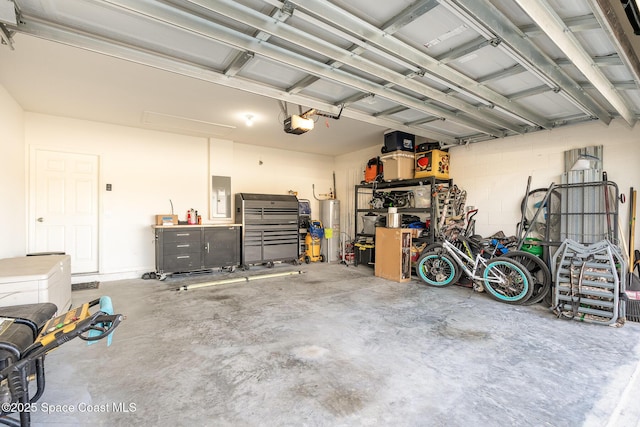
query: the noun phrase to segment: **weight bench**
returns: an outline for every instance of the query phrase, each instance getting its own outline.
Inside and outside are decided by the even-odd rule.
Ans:
[[[46,354],[66,342],[78,337],[90,343],[108,337],[124,317],[120,314],[114,315],[110,299],[105,296],[82,305],[54,318],[57,308],[54,303],[42,303],[0,307],[0,424],[12,426],[28,427],[30,423],[30,414],[37,400],[42,396],[45,386],[45,378],[44,361]],[[29,379],[35,379],[35,392],[30,396]],[[91,314],[90,308],[100,304],[100,309]],[[9,415],[18,414],[17,418]]]

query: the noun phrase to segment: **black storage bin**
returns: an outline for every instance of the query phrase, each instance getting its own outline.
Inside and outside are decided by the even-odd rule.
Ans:
[[[375,264],[375,248],[373,244],[363,243],[355,243],[354,246],[355,248],[356,264],[359,265],[363,264],[373,268]]]
[[[397,150],[414,152],[415,142],[415,135],[414,135],[399,131],[393,131],[395,132],[390,132],[384,135],[384,145],[382,148],[382,153],[392,152]]]

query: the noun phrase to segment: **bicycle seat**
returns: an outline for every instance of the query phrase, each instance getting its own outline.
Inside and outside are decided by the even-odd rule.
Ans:
[[[467,238],[470,243],[475,246],[481,248],[485,248],[491,246],[491,240],[483,237],[479,235],[473,235]]]

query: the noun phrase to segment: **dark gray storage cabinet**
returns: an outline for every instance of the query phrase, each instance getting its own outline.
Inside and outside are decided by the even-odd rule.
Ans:
[[[242,226],[241,265],[245,268],[253,264],[266,264],[271,267],[275,261],[288,261],[296,263],[299,258],[299,210],[298,199],[291,195],[278,195],[243,193],[237,193],[235,197],[235,222]]]
[[[240,230],[240,226],[231,226],[227,227],[220,227],[204,228],[204,266],[210,266],[221,267],[238,266],[240,262],[240,241],[241,235]]]
[[[238,266],[240,263],[240,226],[236,224],[230,225],[206,225],[184,226],[154,226],[155,235],[156,271],[161,277],[171,273],[186,272]]]

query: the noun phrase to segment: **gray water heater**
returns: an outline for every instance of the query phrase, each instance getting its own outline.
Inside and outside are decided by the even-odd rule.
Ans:
[[[331,199],[319,201],[319,216],[325,231],[321,249],[321,253],[327,262],[335,262],[340,260],[340,209],[339,200]]]

